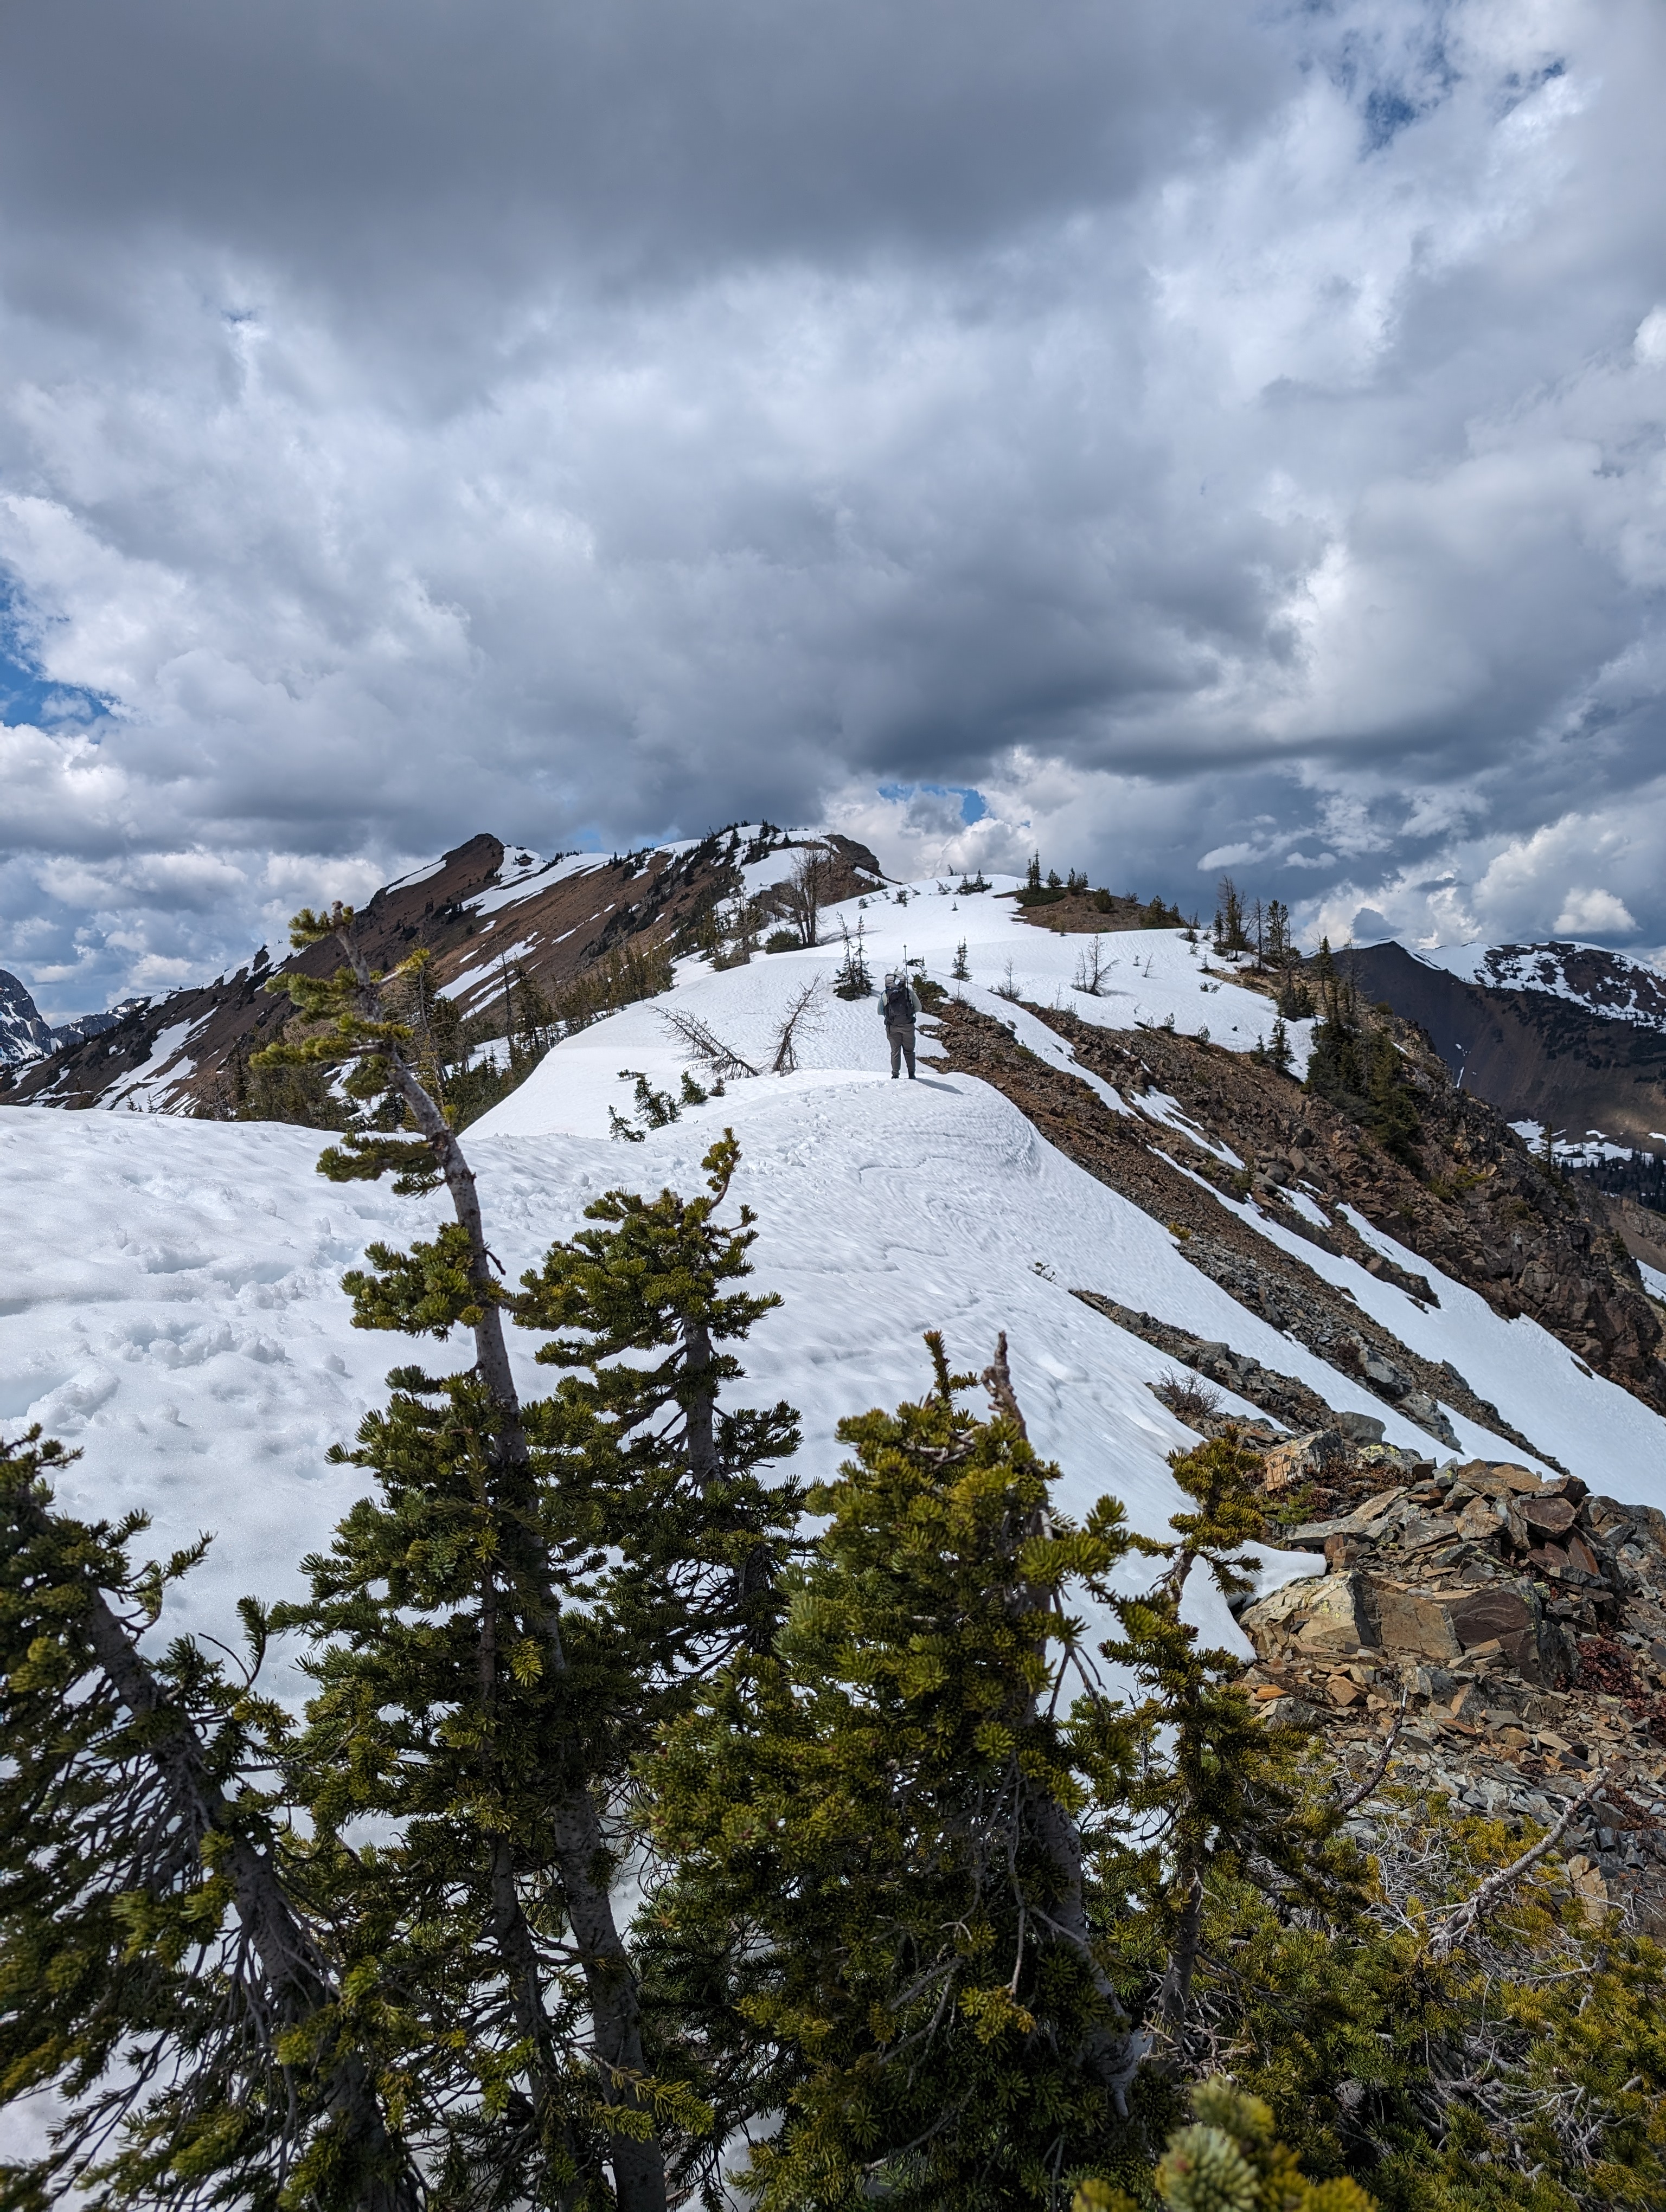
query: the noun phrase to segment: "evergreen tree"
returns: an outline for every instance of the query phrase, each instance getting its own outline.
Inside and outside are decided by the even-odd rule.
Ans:
[[[1421,1125],[1406,1061],[1385,1024],[1362,1028],[1352,1012],[1350,992],[1333,963],[1319,975],[1327,1012],[1315,1031],[1304,1086],[1365,1129],[1389,1156],[1415,1172],[1421,1172]]]
[[[654,1837],[672,1870],[651,1900],[644,1940],[666,1987],[705,1994],[702,2034],[722,2125],[781,2109],[780,2131],[753,2147],[747,2182],[763,2208],[856,2206],[876,2191],[900,2208],[1044,2203],[1060,2173],[1110,2139],[1141,2048],[1098,1954],[1092,1923],[1099,1905],[1085,1860],[1084,1816],[1119,1754],[1057,1716],[1057,1694],[1079,1632],[1058,1603],[1064,1586],[1142,1547],[1109,1500],[1074,1530],[1050,1511],[1051,1469],[1029,1446],[1000,1357],[989,1376],[997,1411],[985,1421],[960,1408],[939,1339],[931,1337],[938,1383],[925,1402],[841,1424],[856,1456],[807,1501],[832,1522],[811,1568],[793,1580],[790,1613],[773,1652],[750,1656],[708,1689],[648,1770]]]
[[[498,1411],[477,1368],[444,1379],[396,1370],[388,1408],[367,1419],[350,1460],[375,1472],[379,1491],[348,1514],[328,1555],[307,1560],[312,1596],[273,1617],[310,1635],[317,1691],[297,1758],[324,1860],[337,1869],[343,1917],[366,1932],[358,1971],[404,1990],[426,2049],[425,2108],[439,2116],[434,2160],[451,2201],[480,2206],[601,2204],[606,2169],[621,2212],[666,2203],[666,2158],[707,2125],[703,2107],[648,2064],[635,1970],[614,1918],[610,1882],[625,1848],[623,1790],[629,1765],[700,1672],[769,1637],[776,1617],[775,1577],[799,1503],[791,1486],[766,1489],[755,1469],[797,1446],[792,1410],[720,1412],[721,1389],[743,1371],[724,1346],[779,1301],[731,1287],[750,1268],[751,1218],[717,1223],[739,1154],[728,1133],[707,1155],[708,1192],[694,1200],[611,1192],[587,1209],[595,1227],[553,1249],[507,1304],[519,1324],[561,1332],[538,1356],[567,1370],[553,1395],[519,1408],[526,1455],[508,1465],[494,1448]],[[466,1319],[473,1295],[462,1231],[450,1224],[405,1253],[373,1246],[370,1270],[348,1276],[358,1325],[443,1336]],[[333,1840],[367,1814],[392,1825],[397,1838],[366,1862],[339,1865]]]
[[[812,1565],[792,1580],[792,1605],[775,1650],[730,1669],[674,1729],[648,1773],[654,1832],[667,1871],[652,1896],[644,1940],[660,1983],[678,1990],[702,2044],[720,2135],[768,2112],[785,2116],[752,2154],[745,2181],[764,2209],[854,2207],[876,2193],[910,2212],[1055,2205],[1072,2175],[1135,2172],[1149,2158],[1128,2100],[1144,2057],[1184,2025],[1207,1885],[1222,1867],[1247,1868],[1311,1899],[1333,1894],[1353,1869],[1293,1768],[1298,1736],[1257,1722],[1228,1653],[1201,1650],[1179,1611],[1189,1575],[1201,1563],[1231,1592],[1248,1588],[1233,1557],[1262,1525],[1249,1490],[1256,1457],[1231,1437],[1172,1462],[1195,1504],[1167,1547],[1134,1536],[1109,1498],[1075,1529],[1049,1504],[1053,1470],[1031,1448],[1001,1349],[983,1378],[994,1409],[985,1421],[958,1407],[939,1338],[931,1337],[938,1383],[925,1402],[841,1425],[856,1455],[808,1502],[831,1522]],[[1070,1604],[1073,1590],[1091,1593],[1119,1624],[1103,1651],[1132,1670],[1142,1692],[1129,1704],[1106,1696]],[[1141,1598],[1118,1595],[1107,1577],[1130,1553],[1165,1553],[1167,1571]],[[1165,2094],[1155,2078],[1138,2109],[1155,2110]]]
[[[403,1370],[386,1418],[360,1441],[369,1464],[423,1443],[441,1512],[451,1513],[467,1497],[479,1556],[474,1565],[474,1617],[458,1633],[474,1657],[453,1653],[470,1684],[473,1730],[489,1759],[514,1757],[514,1729],[498,1730],[496,1714],[514,1668],[549,1684],[556,1706],[574,1698],[564,1630],[541,1571],[551,1541],[502,1322],[505,1303],[485,1237],[475,1179],[441,1105],[423,1079],[420,1043],[398,1001],[413,963],[386,975],[373,971],[359,942],[353,910],[337,903],[327,914],[305,909],[291,923],[295,945],[334,945],[343,962],[328,979],[293,972],[273,982],[295,1002],[305,1033],[261,1056],[276,1065],[350,1066],[345,1089],[356,1100],[378,1102],[377,1127],[358,1129],[320,1156],[319,1170],[337,1181],[393,1176],[395,1190],[417,1194],[445,1183],[456,1216],[429,1245],[372,1254],[377,1273],[353,1285],[361,1324],[446,1335],[456,1326],[472,1334],[476,1360],[466,1376],[439,1382]],[[536,1840],[552,1850],[562,1911],[580,1961],[616,2194],[622,2212],[660,2212],[666,2200],[663,2150],[653,2133],[654,2091],[643,2064],[639,2000],[610,1889],[611,1860],[582,1731],[576,1723],[541,1743],[559,1747],[540,1797]],[[493,1841],[490,1914],[483,1935],[500,1988],[509,1990],[532,2084],[528,2137],[538,2148],[537,2186],[561,2191],[574,2164],[572,2100],[554,2057],[561,2039],[534,1986],[535,1929],[520,1891],[513,1837]],[[325,1623],[337,1574],[350,1621],[357,1605],[379,1619],[374,1591],[351,1588],[356,1564],[382,1540],[380,1526],[355,1534],[344,1527],[343,1561],[320,1564]],[[483,1806],[495,1808],[513,1796],[513,1777],[495,1765],[476,1782]],[[363,1774],[380,1770],[382,1725],[362,1707]],[[434,1604],[452,1567],[443,1545],[432,1556]],[[380,1624],[397,1642],[398,1620],[382,1607]],[[483,1815],[479,1834],[488,1834],[496,1810]]]
[[[1419,1147],[1423,1131],[1402,1057],[1387,1030],[1378,1028],[1371,1033],[1369,1048],[1368,1076],[1370,1109],[1365,1126],[1385,1152],[1416,1173],[1421,1171],[1423,1163]]]
[[[1039,891],[1043,886],[1043,882],[1038,850],[1032,854],[1028,865],[1026,875],[1026,888],[1032,891]]]
[[[1284,902],[1274,898],[1268,902],[1265,914],[1265,963],[1277,972],[1282,973],[1287,966],[1293,949],[1290,934],[1288,908]]]
[[[0,1723],[7,1753],[0,1777],[0,2075],[7,2099],[52,2089],[63,2112],[45,2157],[0,2174],[0,2201],[15,2212],[38,2212],[79,2191],[92,2203],[173,2208],[234,2204],[263,2212],[414,2212],[422,2193],[387,2101],[404,2039],[387,2008],[343,1977],[269,1782],[284,1731],[282,1714],[185,1638],[153,1657],[137,1638],[159,1617],[167,1589],[201,1559],[207,1542],[136,1571],[127,1550],[145,1517],[85,1523],[55,1510],[49,1480],[73,1458],[35,1429],[17,1446],[0,1443]],[[263,1631],[256,1609],[247,1610],[258,1658]]]
[[[970,975],[967,941],[963,938],[957,945],[951,971],[952,980],[957,981],[969,980]]]
[[[866,920],[860,916],[854,936],[842,916],[839,919],[843,952],[840,966],[836,972],[833,987],[835,994],[848,1001],[871,995],[873,988],[866,957],[865,937]]]
[[[1241,1660],[1227,1650],[1203,1648],[1181,1611],[1189,1577],[1201,1566],[1228,1599],[1249,1595],[1258,1564],[1243,1548],[1264,1535],[1260,1455],[1232,1429],[1169,1461],[1173,1475],[1196,1510],[1171,1518],[1177,1537],[1163,1575],[1143,1594],[1112,1598],[1121,1632],[1101,1646],[1104,1656],[1129,1669],[1145,1693],[1124,1713],[1107,1714],[1101,1725],[1139,1747],[1126,1799],[1142,1840],[1133,1850],[1117,1851],[1103,1872],[1110,1887],[1145,1895],[1167,1960],[1150,2003],[1151,2015],[1172,2036],[1183,2028],[1196,1968],[1208,1885],[1235,1874],[1272,1881],[1283,1895],[1316,1905],[1351,1902],[1358,1870],[1353,1852],[1336,1840],[1337,1815],[1303,1789],[1293,1766],[1301,1741],[1298,1731],[1264,1727],[1238,1684]],[[1140,1952],[1151,1949],[1151,1929],[1130,1930]]]

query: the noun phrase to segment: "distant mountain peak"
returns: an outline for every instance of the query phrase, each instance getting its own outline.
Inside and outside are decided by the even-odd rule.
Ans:
[[[35,1060],[50,1054],[55,1048],[51,1029],[41,1016],[27,987],[14,974],[0,969],[0,1063],[15,1064]]]
[[[1479,940],[1449,947],[1402,946],[1418,962],[1487,988],[1541,992],[1579,1004],[1608,1019],[1633,1021],[1666,1030],[1666,975],[1620,951],[1573,940],[1549,940],[1531,944],[1488,944]]]

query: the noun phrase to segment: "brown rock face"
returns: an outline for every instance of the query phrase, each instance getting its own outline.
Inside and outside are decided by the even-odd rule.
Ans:
[[[1031,1009],[1069,1042],[1084,1066],[1124,1087],[1140,1077],[1173,1096],[1206,1133],[1227,1143],[1246,1164],[1244,1197],[1288,1231],[1353,1258],[1427,1300],[1430,1287],[1394,1270],[1352,1228],[1345,1206],[1487,1299],[1505,1319],[1528,1313],[1598,1372],[1666,1412],[1666,1362],[1661,1323],[1599,1194],[1550,1175],[1492,1107],[1455,1085],[1442,1060],[1411,1027],[1386,1018],[1405,1056],[1422,1125],[1421,1176],[1395,1161],[1333,1107],[1247,1056],[1163,1030],[1107,1032],[1054,1009]],[[1298,1187],[1329,1217],[1327,1230],[1317,1230],[1287,1194]],[[1224,1166],[1187,1151],[1187,1166],[1213,1180],[1231,1179]]]
[[[1522,1500],[1519,1510],[1523,1521],[1529,1528],[1548,1536],[1562,1536],[1574,1525],[1575,1507],[1564,1498],[1526,1498]]]

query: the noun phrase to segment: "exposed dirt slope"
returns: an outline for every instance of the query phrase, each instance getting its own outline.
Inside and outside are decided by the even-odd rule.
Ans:
[[[1474,1391],[1455,1367],[1422,1359],[1316,1273],[1280,1249],[1225,1206],[1198,1177],[1215,1163],[1169,1128],[1108,1108],[1085,1084],[1025,1050],[999,1022],[948,1000],[935,1007],[951,1066],[977,1075],[1004,1093],[1059,1150],[1175,1231],[1186,1257],[1237,1299],[1398,1410],[1450,1449],[1456,1441],[1439,1407],[1440,1401],[1543,1459],[1547,1456]],[[1139,1090],[1150,1085],[1136,1055],[1105,1032],[1094,1032],[1104,1046],[1099,1067],[1137,1106]],[[1213,1060],[1231,1061],[1235,1056],[1196,1046]],[[1238,1060],[1256,1078],[1264,1072]]]

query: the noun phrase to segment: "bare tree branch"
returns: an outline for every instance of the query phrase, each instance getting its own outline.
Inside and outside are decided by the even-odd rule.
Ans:
[[[1589,1806],[1614,1777],[1614,1770],[1601,1772],[1578,1798],[1570,1802],[1553,1827],[1532,1846],[1508,1865],[1494,1873],[1448,1916],[1432,1937],[1431,1948],[1434,1957],[1444,1959],[1463,1942],[1482,1917],[1526,1873],[1556,1846],[1577,1814]]]
[[[1408,1693],[1402,1691],[1400,1705],[1383,1747],[1380,1756],[1364,1782],[1342,1801],[1335,1808],[1339,1815],[1345,1815],[1364,1802],[1375,1790],[1385,1774],[1408,1709]]]
[[[819,990],[820,980],[818,976],[812,979],[795,997],[781,1025],[771,1072],[782,1076],[794,1072],[797,1066],[796,1038],[800,1028],[806,1031],[814,1029],[818,1017],[811,1012]]]

